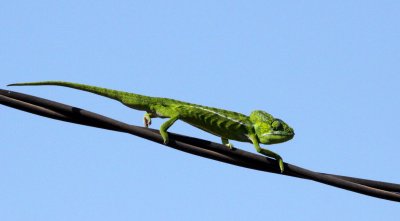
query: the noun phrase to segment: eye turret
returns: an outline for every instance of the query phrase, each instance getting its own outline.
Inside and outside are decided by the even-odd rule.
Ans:
[[[275,132],[276,131],[282,131],[284,128],[282,122],[280,120],[276,120],[272,122],[272,125],[271,125]]]

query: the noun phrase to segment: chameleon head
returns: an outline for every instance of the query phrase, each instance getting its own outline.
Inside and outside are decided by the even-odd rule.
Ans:
[[[274,117],[266,112],[257,110],[258,111],[253,111],[250,115],[250,121],[253,123],[255,132],[260,143],[265,144],[274,144],[284,142],[289,140],[293,138],[294,134],[294,130],[287,124],[281,120]]]

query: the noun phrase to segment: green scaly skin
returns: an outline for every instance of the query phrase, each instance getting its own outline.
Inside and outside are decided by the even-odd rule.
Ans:
[[[160,133],[165,143],[169,142],[167,130],[177,120],[181,120],[198,128],[222,138],[222,143],[232,149],[232,146],[228,140],[234,140],[253,143],[256,150],[262,154],[275,159],[278,161],[281,172],[285,171],[282,158],[277,154],[265,148],[261,148],[259,144],[272,144],[284,142],[293,138],[294,134],[293,129],[280,119],[275,118],[266,112],[258,110],[254,111],[248,116],[236,112],[184,102],[167,98],[152,97],[98,87],[75,83],[56,81],[42,81],[44,82],[21,83],[11,84],[7,86],[46,85],[52,85],[68,87],[89,92],[110,98],[118,101],[131,108],[139,110],[146,111],[144,118],[144,123],[147,128],[151,124],[151,118],[170,118],[160,126]]]

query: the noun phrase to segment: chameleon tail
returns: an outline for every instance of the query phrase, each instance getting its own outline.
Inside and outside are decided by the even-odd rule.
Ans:
[[[93,93],[102,96],[110,98],[119,101],[128,106],[135,109],[142,110],[148,110],[150,105],[155,102],[154,98],[137,94],[130,93],[121,91],[115,90],[99,87],[76,83],[59,81],[44,81],[40,82],[17,83],[6,85],[9,86],[31,86],[50,85],[67,87],[76,89]]]
[[[17,83],[6,85],[9,86],[34,86],[47,85],[62,86],[72,88],[89,92],[93,93],[113,99],[117,100],[121,100],[123,94],[119,91],[104,88],[75,83],[59,81],[45,81],[41,82],[35,82],[21,83]]]

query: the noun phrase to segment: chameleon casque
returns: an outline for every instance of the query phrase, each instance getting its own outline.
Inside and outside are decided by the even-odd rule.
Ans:
[[[59,81],[45,81],[41,82],[19,83],[7,85],[10,86],[47,85],[63,86],[89,92],[116,100],[129,107],[138,110],[146,111],[144,118],[144,123],[147,128],[151,124],[151,118],[170,118],[160,126],[160,133],[165,143],[169,142],[167,129],[172,126],[175,121],[181,120],[200,129],[215,135],[221,137],[222,143],[232,149],[232,147],[228,140],[234,140],[252,143],[257,151],[262,154],[275,159],[278,161],[281,172],[285,171],[282,158],[277,154],[265,148],[261,148],[259,144],[274,144],[284,142],[292,139],[294,135],[294,131],[288,124],[264,111],[258,110],[251,112],[250,116],[235,112],[216,108],[189,103],[167,98],[153,97],[109,89],[93,86],[75,83]]]

